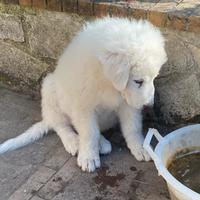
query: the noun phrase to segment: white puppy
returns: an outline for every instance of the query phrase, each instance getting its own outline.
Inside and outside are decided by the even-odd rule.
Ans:
[[[34,125],[24,133],[16,138],[11,139],[0,145],[0,153],[18,148],[40,138],[51,129],[55,130],[61,139],[66,151],[74,155],[78,152],[78,165],[85,171],[91,172],[100,166],[100,160],[99,153],[105,154],[111,152],[111,144],[100,134],[100,130],[104,130],[109,128],[116,124],[119,119],[124,137],[131,152],[138,161],[150,160],[149,156],[142,147],[143,142],[142,129],[142,118],[141,111],[144,105],[152,105],[154,100],[154,79],[158,74],[161,67],[166,61],[167,57],[164,48],[164,40],[159,30],[146,21],[139,21],[116,18],[103,18],[87,24],[77,35],[66,49],[58,62],[56,70],[45,78],[42,87],[42,114],[43,120]]]

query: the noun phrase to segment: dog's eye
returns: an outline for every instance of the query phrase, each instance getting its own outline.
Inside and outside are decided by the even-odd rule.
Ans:
[[[139,88],[143,85],[144,81],[145,80],[134,80],[135,83],[138,84]]]

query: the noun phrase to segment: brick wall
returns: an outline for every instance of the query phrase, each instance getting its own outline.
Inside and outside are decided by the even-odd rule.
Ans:
[[[17,4],[23,6],[28,6],[36,8],[45,9],[53,10],[58,11],[65,11],[65,5],[67,1],[63,0],[2,0],[0,1],[1,3],[10,4]]]
[[[102,0],[0,0],[1,3],[10,4],[17,4],[21,6],[28,6],[34,8],[45,9],[53,11],[69,12],[74,13],[81,15],[101,17],[106,15],[115,16],[132,17],[137,19],[142,18],[147,19],[155,25],[159,27],[164,27],[177,30],[193,32],[200,33],[200,4],[199,0],[185,0],[177,1],[155,0],[146,1],[134,0],[124,0],[120,1],[108,0],[100,1]]]

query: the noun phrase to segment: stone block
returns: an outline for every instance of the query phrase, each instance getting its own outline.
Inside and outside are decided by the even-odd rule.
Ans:
[[[164,82],[157,87],[157,91],[159,95],[160,103],[160,110],[162,114],[164,121],[171,124],[178,124],[183,123],[187,121],[189,121],[196,116],[200,114],[200,91],[199,82],[197,76],[193,74],[189,76],[182,76],[181,79],[175,75],[176,76],[171,76],[170,82],[169,80],[164,83]]]
[[[168,61],[162,68],[158,77],[155,82],[156,88],[156,92],[155,105],[158,116],[159,115],[160,119],[167,123],[172,124],[177,124],[186,122],[192,120],[196,115],[200,115],[200,91],[199,80],[198,74],[200,73],[199,58],[198,54],[200,50],[196,47],[194,47],[183,40],[181,37],[175,36],[175,34],[167,34],[166,37],[167,40],[166,45],[166,49],[168,56]]]
[[[24,42],[24,34],[22,26],[22,23],[20,17],[8,14],[0,14],[0,39],[9,39],[18,42]]]
[[[83,22],[83,18],[80,17],[76,15],[69,15],[64,13],[50,12],[43,12],[39,14],[41,15],[36,16],[32,15],[27,15],[26,18],[26,23],[29,28],[28,29],[29,44],[30,44],[31,51],[35,56],[44,57],[48,57],[53,59],[57,59],[63,51],[64,49],[75,34],[82,26]]]
[[[38,60],[26,53],[12,45],[8,44],[4,42],[0,41],[0,47],[1,45],[0,52],[0,71],[12,77],[16,78],[25,82],[30,86],[39,80],[42,75],[47,71],[49,66],[46,64]]]

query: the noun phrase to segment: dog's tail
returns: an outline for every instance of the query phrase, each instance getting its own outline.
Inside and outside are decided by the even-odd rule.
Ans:
[[[20,135],[14,138],[12,138],[8,140],[1,144],[0,145],[0,154],[2,154],[8,151],[11,151],[27,145],[34,142],[34,141],[38,140],[44,136],[44,135],[48,133],[49,127],[42,121],[40,121],[32,126],[26,131]]]

